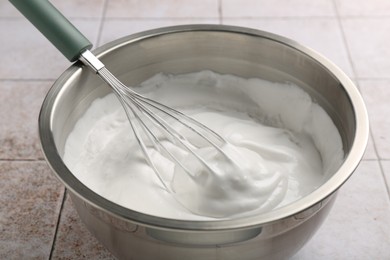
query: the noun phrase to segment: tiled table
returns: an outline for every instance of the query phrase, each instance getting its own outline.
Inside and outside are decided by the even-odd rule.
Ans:
[[[390,2],[386,0],[282,0],[278,1],[264,0],[167,0],[163,1],[151,0],[138,1],[132,0],[70,0],[66,1],[52,0],[54,4],[61,10],[98,46],[119,37],[147,29],[178,24],[199,23],[219,23],[257,28],[290,37],[322,53],[342,68],[358,85],[368,106],[371,123],[370,141],[364,158],[357,171],[341,190],[337,201],[328,219],[316,235],[293,259],[298,260],[311,259],[390,259],[390,103]],[[37,130],[37,119],[41,103],[51,84],[69,64],[7,1],[0,1],[0,8],[0,225],[0,259],[112,259],[111,255],[89,234],[78,218],[63,186],[53,177],[40,152]]]

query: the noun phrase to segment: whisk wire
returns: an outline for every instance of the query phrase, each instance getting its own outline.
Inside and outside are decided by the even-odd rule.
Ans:
[[[130,116],[133,115],[136,120],[144,130],[144,131],[156,150],[160,152],[159,148],[162,148],[167,155],[173,160],[193,179],[193,175],[191,173],[163,144],[152,130],[146,125],[145,121],[141,119],[140,113],[144,114],[147,113],[149,120],[155,124],[159,123],[163,123],[164,128],[169,134],[169,130],[164,127],[169,125],[163,119],[157,116],[160,120],[160,122],[156,121],[156,118],[153,117],[153,112],[146,107],[141,104],[134,96],[141,96],[129,89],[124,85],[117,79],[107,70],[101,72],[101,77],[105,77],[104,79],[111,87],[115,88],[115,92],[119,97],[121,103],[125,110],[127,117],[130,122],[132,129],[139,144],[148,162],[156,173],[160,181],[163,185],[166,190],[171,191],[164,181],[160,172],[155,165],[150,157],[147,146],[141,137],[141,135],[134,123],[134,119]],[[136,106],[137,110],[133,107]],[[185,138],[182,135],[181,138]],[[127,100],[130,99],[130,102]],[[161,124],[158,126],[162,126]]]
[[[156,114],[155,114],[146,107],[141,104],[138,100],[134,100],[134,102],[141,107],[139,111],[145,115],[151,122],[155,123],[165,131],[169,136],[173,137],[175,141],[177,141],[189,152],[197,158],[208,171],[214,172],[212,168],[208,165],[206,161],[195,152],[194,151],[192,146],[186,138],[179,134],[179,132],[174,129],[162,118]],[[154,137],[155,137],[158,145],[163,148],[163,149],[169,156],[173,160],[194,180],[193,174],[176,158],[156,136],[151,129],[152,128],[147,127],[143,120],[142,121],[138,115],[137,118],[141,123],[144,128],[144,130]]]
[[[213,172],[213,169],[208,165],[204,159],[194,152],[193,147],[191,147],[190,142],[176,130],[169,125],[167,121],[152,111],[138,100],[131,95],[127,96],[131,101],[128,105],[133,105],[137,106],[139,112],[143,114],[151,123],[155,124],[166,132],[170,136],[174,138],[174,140],[170,142],[178,141],[184,148],[198,159],[207,170]],[[132,110],[137,119],[142,127],[143,127],[144,131],[148,133],[149,138],[151,137],[155,140],[154,144],[156,144],[163,149],[166,154],[188,174],[191,179],[195,180],[193,175],[189,169],[182,164],[169,150],[151,129],[150,127],[146,126],[145,121],[141,119],[138,113],[134,110]],[[126,102],[127,98],[123,101]]]
[[[130,112],[137,118],[139,117],[138,113],[136,113],[133,107],[126,104],[125,99],[122,99],[121,94],[116,92],[115,93],[120,96],[119,100],[124,108],[127,117],[136,139],[148,163],[152,168],[159,180],[162,184],[165,189],[169,192],[171,192],[171,190],[163,179],[161,174],[159,170],[157,168],[150,156],[147,150],[147,147],[145,143],[141,137],[141,135],[138,131],[136,126],[130,115]],[[142,123],[142,120],[137,119],[137,121]],[[151,140],[153,143],[155,146],[155,142]]]
[[[193,177],[188,168],[183,165],[166,147],[163,143],[151,129],[151,128],[147,126],[145,122],[141,118],[139,114],[136,110],[132,109],[132,112],[140,125],[141,125],[145,132],[146,132],[149,139],[152,143],[154,148],[159,152],[161,147],[167,155],[178,164],[193,180]],[[138,111],[143,114],[144,114],[145,110],[144,112],[140,106],[139,108],[140,103],[135,100],[131,100],[135,103],[128,102],[131,103],[127,105],[135,105],[138,107]],[[155,120],[152,120],[149,115],[146,115],[150,120],[152,123],[156,123]],[[158,171],[156,166],[154,171]],[[169,132],[168,129],[164,129],[168,132]],[[145,153],[147,153],[146,150],[145,148]],[[146,156],[149,157],[149,154]],[[125,99],[124,102],[126,102]]]
[[[168,139],[171,143],[180,144],[186,151],[195,156],[207,171],[213,174],[217,174],[209,164],[196,152],[193,144],[170,124],[166,119],[172,119],[184,126],[202,139],[206,141],[228,160],[232,161],[216,142],[217,141],[222,145],[227,142],[218,134],[198,121],[172,108],[137,93],[129,88],[117,79],[110,71],[103,67],[97,71],[97,74],[108,84],[113,88],[121,103],[125,110],[126,114],[136,138],[147,161],[154,171],[166,190],[170,192],[172,191],[165,182],[160,172],[154,163],[148,150],[149,149],[142,138],[141,134],[138,129],[141,128],[151,142],[153,148],[158,152],[162,149],[166,154],[171,159],[184,170],[187,175],[195,181],[195,177],[187,167],[170,151],[152,128],[146,124],[145,119],[162,133],[165,133],[164,137]],[[138,123],[138,127],[135,125],[134,118]],[[166,116],[166,118],[161,117],[160,114]]]
[[[108,70],[104,66],[98,73],[109,85],[115,87],[115,89],[123,94],[122,98],[126,98],[130,96],[135,98],[132,100],[141,100],[158,111],[174,119],[178,122],[185,126],[189,129],[194,132],[208,142],[217,149],[218,149],[222,152],[217,144],[210,139],[210,138],[203,134],[198,130],[201,129],[209,134],[210,134],[222,144],[226,142],[220,135],[200,122],[192,118],[181,112],[154,100],[146,97],[134,91],[125,85],[120,81]],[[192,126],[185,121],[187,121],[192,124],[198,128],[196,129]],[[177,116],[182,117],[178,118]],[[174,130],[173,128],[170,129]]]

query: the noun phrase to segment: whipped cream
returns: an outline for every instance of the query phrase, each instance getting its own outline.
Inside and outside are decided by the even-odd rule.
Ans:
[[[319,105],[313,102],[309,95],[300,88],[290,83],[274,83],[259,79],[245,79],[230,75],[222,75],[209,71],[178,75],[158,74],[143,83],[135,90],[151,98],[178,109],[211,128],[225,138],[229,143],[221,148],[231,158],[232,162],[227,161],[219,152],[207,145],[197,148],[197,152],[213,167],[215,173],[206,172],[203,166],[190,154],[177,146],[175,154],[184,165],[189,168],[195,177],[195,183],[181,168],[164,156],[156,152],[151,155],[156,167],[162,169],[164,182],[175,192],[169,193],[146,162],[136,140],[120,103],[113,94],[94,101],[83,117],[77,123],[66,141],[64,161],[75,176],[93,191],[122,206],[148,214],[169,218],[198,220],[214,218],[229,218],[250,214],[259,214],[290,203],[312,192],[332,175],[342,163],[343,155],[341,137],[331,119]],[[175,129],[181,127],[173,125]]]

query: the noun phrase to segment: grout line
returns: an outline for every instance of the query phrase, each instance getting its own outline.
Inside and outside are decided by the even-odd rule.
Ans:
[[[46,160],[42,158],[32,159],[24,158],[26,159],[4,158],[0,158],[0,162],[45,162]]]
[[[53,256],[54,251],[56,242],[61,219],[62,213],[64,206],[66,198],[67,192],[66,188],[64,188],[63,195],[60,207],[55,228],[55,231],[53,237],[51,248],[48,260],[51,260]]]
[[[390,200],[390,184],[387,180],[383,166],[382,162],[385,161],[390,161],[389,159],[384,159],[380,158],[377,146],[375,140],[373,136],[373,132],[371,128],[371,126],[369,129],[370,133],[370,137],[372,140],[374,150],[377,157],[378,158],[378,162],[382,177],[382,179],[385,185],[386,190],[388,195],[388,199]]]
[[[377,146],[374,138],[373,133],[371,126],[369,126],[369,138],[371,138],[375,154],[378,159],[378,160],[382,160],[382,158],[380,158]]]
[[[215,16],[211,16],[209,17],[138,17],[134,18],[130,17],[105,17],[105,20],[108,21],[167,21],[178,20],[176,21],[185,20],[204,20],[219,19],[219,17]]]
[[[352,57],[346,37],[345,31],[341,21],[340,15],[335,0],[332,0],[333,5],[337,20],[338,25],[341,32],[342,38],[343,41],[346,49],[348,60],[351,66],[353,77],[355,79],[355,83],[360,91],[361,92],[360,84],[359,84],[355,66]],[[369,135],[372,140],[373,145],[376,157],[378,158],[378,161],[380,159],[378,151],[376,146],[371,127],[369,127]]]
[[[373,16],[362,17],[358,16],[346,16],[340,17],[339,15],[333,16],[242,16],[238,17],[232,16],[223,16],[223,7],[222,0],[218,0],[218,17],[213,16],[205,17],[196,17],[198,16],[190,17],[129,17],[110,17],[106,16],[107,8],[106,10],[107,1],[105,5],[102,18],[100,18],[103,22],[107,20],[112,21],[156,21],[179,20],[186,20],[190,19],[199,20],[219,19],[222,23],[224,19],[235,20],[294,20],[319,19],[324,19],[335,20],[333,19],[342,20],[340,19],[368,18],[373,19],[379,17]],[[98,20],[99,18],[94,17],[90,18],[86,17],[72,17],[69,19],[92,20]],[[385,18],[390,18],[389,16]]]
[[[355,79],[355,83],[360,91],[360,86],[358,80],[355,66],[354,65],[348,43],[346,37],[344,28],[343,28],[339,12],[335,0],[332,0],[334,10],[336,14],[336,18],[338,25],[339,29],[340,29],[343,42],[346,49],[348,60],[349,64],[350,63],[353,76],[354,77],[351,77]],[[374,149],[376,157],[379,158],[378,153],[372,134],[371,127],[369,130],[369,135],[373,142]]]
[[[338,15],[334,16],[330,15],[308,15],[306,16],[225,16],[225,18],[230,19],[333,19],[338,17]],[[167,20],[184,19],[188,19],[188,17],[155,17],[151,16],[141,17],[124,17],[104,16],[105,19],[110,20]],[[389,19],[390,15],[345,15],[338,18],[345,19],[379,19],[377,20],[385,19]],[[70,20],[74,19],[79,20],[98,20],[102,18],[100,17],[70,16],[66,16]],[[21,20],[25,21],[27,19],[22,16],[13,17],[0,17],[0,21]],[[202,16],[202,17],[195,16],[190,19],[215,19],[215,16],[206,17]],[[222,11],[222,0],[218,0],[218,11]],[[106,8],[108,0],[104,4],[104,8]],[[104,14],[106,13],[106,9],[104,9]]]
[[[356,68],[354,64],[347,40],[346,35],[341,19],[335,0],[332,0],[333,5],[336,15],[337,21],[339,28],[341,31],[343,41],[346,48],[348,59],[351,65],[352,72],[356,81],[355,83],[360,91],[361,89],[359,82],[359,78],[357,77]],[[382,177],[382,180],[386,188],[388,199],[390,199],[390,183],[387,182],[382,164],[382,161],[379,155],[378,149],[374,138],[373,133],[371,126],[369,128],[369,135],[372,141],[373,146],[375,154],[378,159],[377,159],[381,173]]]
[[[338,24],[341,31],[343,40],[347,50],[348,59],[351,65],[352,71],[355,77],[357,86],[359,90],[361,90],[359,82],[358,83],[359,79],[357,76],[356,69],[352,59],[351,53],[348,44],[344,28],[342,24],[340,15],[338,11],[336,1],[332,0],[337,17]],[[382,180],[385,186],[387,192],[388,198],[389,200],[390,198],[390,184],[387,180],[385,174],[382,163],[382,159],[380,158],[377,146],[374,138],[373,133],[371,126],[369,128],[369,135],[372,141],[373,146],[375,154],[378,159],[378,162],[382,177]]]
[[[358,77],[354,79],[357,80],[362,80],[377,81],[385,81],[390,80],[390,77]]]
[[[224,16],[225,19],[234,20],[280,20],[295,20],[318,19],[334,19],[337,17],[333,16],[241,16],[237,17],[233,16]]]
[[[21,15],[20,16],[8,17],[0,17],[0,21],[27,21],[25,17]],[[100,18],[98,17],[94,17],[76,16],[67,16],[65,17],[69,20],[77,19],[75,20],[86,20],[84,21],[93,20],[97,20]]]
[[[345,15],[341,17],[344,19],[377,19],[379,20],[384,19],[389,19],[390,17],[390,15]]]
[[[337,13],[338,14],[334,16],[330,15],[317,15],[297,16],[229,16],[224,18],[235,19],[257,19],[261,18],[276,19],[280,18],[283,19],[307,19],[305,18],[312,19],[335,19],[333,18],[349,19],[353,20],[354,19],[369,19],[386,20],[390,18],[390,15],[346,15],[342,16]]]
[[[0,78],[0,82],[53,82],[58,79],[52,78]]]
[[[98,33],[96,41],[96,46],[100,46],[102,33],[106,19],[107,8],[108,4],[108,0],[105,0],[103,7],[102,14],[99,26]]]
[[[334,10],[336,14],[336,20],[338,24],[339,29],[340,29],[343,42],[346,49],[348,60],[349,64],[350,63],[353,75],[353,79],[354,77],[356,80],[357,76],[356,69],[354,65],[348,43],[346,37],[345,31],[343,26],[341,20],[335,0],[332,0]]]
[[[202,20],[218,19],[243,20],[291,20],[322,19],[327,19],[332,20],[337,17],[331,16],[261,16],[257,17],[247,16],[235,17],[223,16],[223,6],[222,4],[218,6],[218,17],[214,16],[206,17],[153,17],[105,17],[105,20],[114,21],[156,21],[179,20],[189,20],[187,19]],[[223,0],[218,0],[221,1]]]
[[[379,165],[382,175],[386,189],[388,196],[389,201],[390,199],[390,183],[388,182],[386,177],[385,174],[382,162],[385,161],[389,161],[387,160],[379,160]]]
[[[364,158],[360,160],[363,161],[368,162],[373,161],[379,161],[379,159],[369,158]]]
[[[223,24],[223,11],[222,4],[222,0],[218,0],[218,12],[219,24]]]

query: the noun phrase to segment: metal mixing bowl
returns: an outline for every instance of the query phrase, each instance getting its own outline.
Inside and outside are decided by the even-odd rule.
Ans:
[[[231,74],[246,78],[255,77],[278,82],[292,82],[304,88],[329,114],[340,132],[346,157],[338,171],[320,187],[302,199],[274,211],[264,214],[228,220],[204,221],[188,221],[162,218],[130,210],[103,198],[86,187],[73,175],[62,161],[65,141],[76,122],[95,98],[105,95],[111,91],[97,76],[77,63],[64,72],[50,90],[43,104],[39,120],[39,131],[44,154],[54,173],[68,188],[78,213],[89,230],[116,256],[122,259],[284,259],[296,253],[313,235],[327,215],[336,196],[336,192],[351,175],[362,158],[368,138],[368,120],[364,103],[356,88],[346,75],[321,55],[291,40],[269,33],[251,29],[217,25],[190,25],[157,29],[129,36],[107,44],[94,51],[111,71],[127,85],[135,85],[159,72],[179,74],[208,69],[223,74]]]

